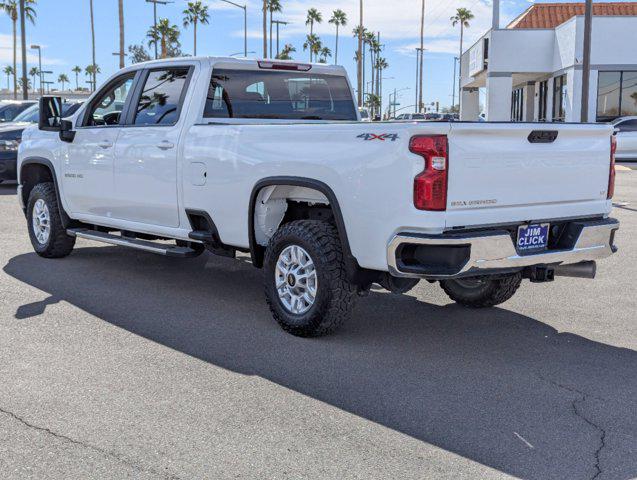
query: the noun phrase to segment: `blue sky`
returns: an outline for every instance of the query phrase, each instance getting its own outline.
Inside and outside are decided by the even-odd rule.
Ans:
[[[453,61],[459,47],[459,29],[452,27],[449,18],[459,6],[469,8],[476,17],[467,31],[464,44],[466,48],[491,26],[491,0],[426,0],[425,38],[425,102],[439,101],[442,106],[451,104]],[[71,68],[75,65],[85,66],[91,63],[89,0],[38,0],[36,25],[27,27],[27,44],[35,43],[43,46],[44,70],[52,70],[56,80],[59,73],[65,73],[74,80]],[[380,33],[389,65],[384,83],[384,103],[391,90],[409,88],[398,95],[402,106],[414,105],[416,60],[414,48],[418,45],[420,0],[365,0],[365,26]],[[314,28],[325,44],[334,51],[335,28],[327,22],[333,10],[340,8],[348,14],[349,24],[343,29],[339,47],[339,62],[348,69],[351,79],[355,84],[355,64],[353,60],[356,44],[351,32],[358,21],[358,0],[281,0],[284,11],[274,17],[292,23],[281,30],[281,44],[292,43],[297,49],[294,59],[307,62],[309,56],[302,48],[304,36],[308,33],[304,22],[307,9],[314,7],[323,13],[324,23]],[[210,7],[211,23],[198,29],[198,54],[224,56],[243,51],[243,11],[217,0],[204,0]],[[103,72],[98,77],[98,84],[118,69],[118,58],[112,55],[118,48],[118,19],[117,0],[94,0],[96,35],[97,62]],[[153,20],[152,5],[142,0],[124,0],[126,44],[146,42],[145,34]],[[261,47],[260,26],[260,0],[248,0],[248,50],[259,52]],[[3,14],[0,18],[0,67],[9,64],[12,58],[11,21]],[[533,3],[525,0],[501,0],[502,26]],[[174,0],[174,4],[158,7],[158,16],[167,18],[181,27],[186,0]],[[193,42],[192,28],[182,29],[182,50],[192,54]],[[29,62],[35,65],[38,56],[29,50]],[[2,88],[6,87],[6,78],[0,77]],[[87,79],[82,75],[80,81]]]

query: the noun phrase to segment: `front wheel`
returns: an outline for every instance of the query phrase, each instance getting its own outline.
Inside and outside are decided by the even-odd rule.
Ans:
[[[62,224],[56,192],[53,183],[40,183],[35,186],[30,193],[27,205],[27,220],[30,240],[35,251],[38,255],[47,258],[61,258],[69,255],[73,249],[76,241],[75,237],[67,235],[66,230]]]
[[[319,221],[302,220],[289,223],[282,226],[271,239],[266,252],[264,266],[266,298],[273,316],[282,328],[293,335],[304,337],[320,336],[333,332],[349,317],[354,306],[357,291],[355,286],[348,280],[339,236],[333,225]]]
[[[483,276],[441,281],[440,284],[447,295],[456,302],[462,305],[473,308],[482,308],[491,307],[505,302],[511,298],[516,292],[520,285],[522,278],[520,273],[495,277]]]

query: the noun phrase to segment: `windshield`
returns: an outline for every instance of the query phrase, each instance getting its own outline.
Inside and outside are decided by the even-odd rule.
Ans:
[[[212,75],[205,106],[204,118],[282,119],[319,120],[338,120],[357,121],[357,115],[351,91],[345,77],[293,71],[250,71],[215,69]]]
[[[14,118],[13,122],[19,122],[38,123],[39,119],[39,104],[35,104],[30,107]],[[62,109],[63,107],[63,116],[68,116],[74,114],[81,105],[81,103],[64,103]]]

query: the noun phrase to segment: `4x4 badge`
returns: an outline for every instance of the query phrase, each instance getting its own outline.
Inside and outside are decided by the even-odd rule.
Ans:
[[[398,134],[378,134],[366,133],[364,134],[358,135],[357,138],[361,138],[365,140],[366,141],[378,140],[383,141],[388,140],[395,141],[399,138]]]

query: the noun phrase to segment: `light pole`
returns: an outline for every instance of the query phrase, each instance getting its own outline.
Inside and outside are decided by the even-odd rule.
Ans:
[[[40,94],[43,95],[44,93],[43,87],[42,70],[41,51],[41,47],[38,45],[34,44],[30,46],[31,49],[39,51],[38,52],[39,76],[40,86]]]
[[[581,111],[581,122],[588,122],[589,87],[591,65],[590,67],[591,53],[592,19],[593,15],[593,4],[592,0],[586,0],[585,12],[584,35],[584,44],[582,76]]]
[[[291,22],[277,20],[273,20],[272,23],[276,24],[276,52],[277,52],[276,56],[278,59],[279,53],[280,55],[279,34],[279,25],[287,25]]]
[[[394,99],[393,102],[391,100],[392,94],[390,94],[390,102],[389,106],[390,110],[389,111],[391,117],[391,108],[393,105],[394,111],[393,117],[395,118],[396,113],[397,101],[397,94],[403,91],[409,90],[411,88],[407,87],[404,87],[406,88],[398,89],[394,89],[393,96]]]
[[[252,51],[248,52],[240,52],[234,53],[228,56],[233,57],[240,55],[251,54],[255,54],[256,56],[256,52],[255,51]]]
[[[152,3],[153,5],[154,21],[153,25],[155,30],[157,26],[157,4],[164,5],[166,5],[170,3],[174,3],[173,1],[169,0],[144,0],[148,3]],[[154,43],[154,54],[156,60],[158,57],[157,42],[156,40]]]
[[[235,7],[243,9],[244,13],[244,55],[246,58],[248,53],[247,48],[247,4],[243,5],[238,4],[230,0],[220,0],[231,5],[235,6]]]
[[[455,107],[455,102],[456,82],[456,64],[458,60],[458,57],[454,57],[453,81],[452,100],[452,109],[456,108]]]

